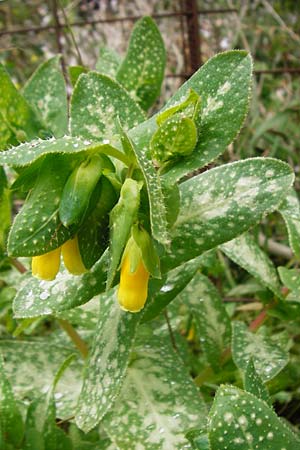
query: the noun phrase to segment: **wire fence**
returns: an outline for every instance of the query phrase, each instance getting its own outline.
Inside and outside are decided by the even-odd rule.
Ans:
[[[167,78],[177,78],[183,81],[189,78],[203,63],[202,43],[201,34],[201,25],[203,17],[219,14],[238,14],[238,8],[231,8],[199,9],[197,0],[181,0],[178,2],[174,2],[180,5],[179,11],[176,10],[168,12],[154,13],[150,15],[155,19],[164,20],[179,21],[180,27],[182,55],[184,59],[184,70],[179,72],[171,73],[167,73]],[[62,64],[64,72],[66,73],[66,67],[64,57],[64,53],[63,36],[66,31],[72,32],[72,29],[78,27],[92,27],[96,25],[115,24],[127,22],[134,22],[143,16],[139,15],[133,15],[110,17],[103,17],[92,20],[69,21],[59,0],[49,0],[49,7],[52,12],[52,23],[46,25],[17,27],[5,28],[0,31],[0,37],[11,35],[20,35],[47,32],[54,33],[58,53],[62,53]],[[279,75],[287,73],[293,75],[300,75],[300,67],[284,67],[282,68],[273,68],[253,71],[257,75],[264,74]],[[76,40],[72,34],[72,40],[78,55],[79,62],[82,63],[80,52],[77,45]],[[63,12],[63,20],[61,20],[60,13]]]

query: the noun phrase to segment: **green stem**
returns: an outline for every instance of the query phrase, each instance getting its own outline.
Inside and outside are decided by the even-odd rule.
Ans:
[[[117,159],[124,163],[125,165],[129,167],[132,163],[132,162],[125,154],[113,147],[109,145],[105,144],[101,145],[92,148],[93,153],[94,152],[99,152],[107,155]]]
[[[88,355],[88,348],[86,344],[71,324],[67,321],[63,319],[57,319],[59,324],[63,330],[67,333],[70,338],[81,354],[84,359],[86,359]]]

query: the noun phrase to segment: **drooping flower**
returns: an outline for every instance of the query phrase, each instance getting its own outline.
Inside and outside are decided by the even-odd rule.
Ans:
[[[139,312],[144,306],[147,298],[148,290],[149,273],[144,264],[142,257],[141,251],[132,237],[130,237],[126,246],[121,264],[121,269],[120,282],[117,295],[120,306],[123,310],[133,312]]]
[[[87,270],[83,264],[79,249],[77,235],[74,238],[67,241],[60,247],[52,251],[32,258],[32,275],[47,281],[54,280],[59,270],[60,264],[60,258],[62,253],[66,269],[73,275],[80,275],[86,272]]]
[[[62,250],[62,254],[65,266],[70,273],[74,275],[80,275],[86,272],[87,270],[83,264],[79,248],[77,234],[74,238],[67,241],[63,244],[61,248]]]
[[[60,264],[61,247],[39,256],[34,256],[32,259],[32,275],[42,279],[48,281],[54,280],[59,270]]]

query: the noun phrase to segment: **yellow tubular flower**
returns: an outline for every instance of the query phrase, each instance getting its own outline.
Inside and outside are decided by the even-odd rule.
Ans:
[[[143,308],[147,298],[149,275],[149,273],[145,267],[141,257],[139,259],[134,272],[131,270],[132,266],[131,258],[132,254],[130,248],[125,254],[123,258],[121,269],[120,282],[117,296],[120,305],[123,310],[133,312],[139,312]]]
[[[70,273],[74,275],[80,275],[86,272],[87,270],[83,264],[79,249],[77,234],[74,238],[67,241],[62,245],[62,254],[65,266]]]
[[[61,249],[60,247],[52,251],[39,256],[32,257],[32,275],[42,279],[48,281],[54,280],[59,270],[60,264],[60,259]]]

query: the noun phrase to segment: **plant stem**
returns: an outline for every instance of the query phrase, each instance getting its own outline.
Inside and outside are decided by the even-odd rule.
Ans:
[[[63,330],[67,333],[70,338],[81,354],[84,359],[86,359],[88,355],[88,348],[86,344],[71,324],[67,321],[63,319],[57,319],[59,324]]]
[[[168,328],[169,333],[171,342],[173,347],[176,352],[178,352],[178,348],[176,343],[174,335],[170,322],[167,311],[167,309],[165,309],[164,312],[165,317]]]
[[[27,272],[27,268],[18,260],[14,258],[10,258],[10,262],[21,274],[22,272],[22,274]]]

